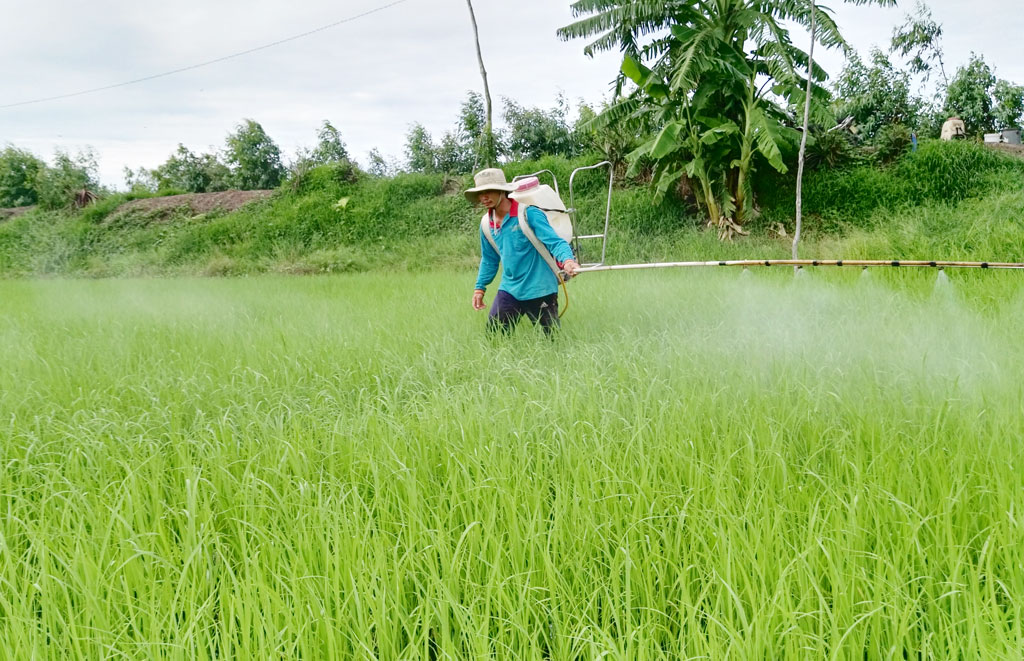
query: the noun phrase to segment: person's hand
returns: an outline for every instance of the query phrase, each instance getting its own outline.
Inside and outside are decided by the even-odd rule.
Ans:
[[[579,270],[580,266],[575,260],[569,259],[564,262],[562,268],[569,279],[575,276]]]
[[[485,291],[477,288],[473,293],[472,305],[475,310],[481,310],[485,309],[484,298]]]

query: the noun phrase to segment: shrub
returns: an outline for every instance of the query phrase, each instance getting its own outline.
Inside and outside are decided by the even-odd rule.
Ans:
[[[849,133],[838,131],[824,132],[809,136],[805,159],[806,164],[809,169],[826,168],[834,169],[848,165],[859,159]]]
[[[910,129],[903,124],[889,124],[881,128],[876,136],[874,143],[877,148],[876,156],[881,163],[888,164],[909,152],[912,140]]]

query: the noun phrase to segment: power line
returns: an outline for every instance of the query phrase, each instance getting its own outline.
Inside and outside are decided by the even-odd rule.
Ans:
[[[253,48],[196,64],[120,83],[94,88],[72,93],[58,95],[3,105],[0,105],[0,109],[3,109],[74,97],[92,93],[135,84],[192,70],[246,55],[306,37],[373,14],[406,2],[408,0],[396,0],[388,4],[376,8],[306,32]]]

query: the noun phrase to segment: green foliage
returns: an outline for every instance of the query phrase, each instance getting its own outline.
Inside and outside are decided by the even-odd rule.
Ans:
[[[834,169],[843,167],[861,160],[860,156],[849,133],[841,130],[812,133],[807,143],[806,164],[809,169],[826,168]]]
[[[318,143],[314,149],[299,148],[295,162],[289,168],[289,176],[294,185],[296,179],[301,179],[311,170],[318,166],[332,163],[345,162],[349,161],[349,155],[339,132],[328,120],[324,120],[318,132]]]
[[[602,114],[610,111],[610,107],[607,103],[601,108],[600,113],[584,103],[580,108],[579,116],[573,128],[582,153],[591,152],[601,154],[604,160],[610,161],[615,167],[618,176],[624,175],[628,155],[637,149],[644,140],[644,133],[640,127],[623,122],[603,121],[599,119]]]
[[[934,67],[938,66],[942,79],[947,83],[940,42],[943,32],[942,26],[933,19],[930,11],[924,3],[919,0],[915,5],[915,12],[906,16],[904,24],[894,29],[891,41],[890,52],[897,52],[904,57],[909,57],[909,67],[912,72],[924,74],[925,81],[929,77]]]
[[[349,159],[348,153],[338,129],[331,124],[329,120],[324,120],[318,132],[318,143],[311,155],[311,161],[315,164],[319,165],[344,161]]]
[[[996,78],[982,57],[972,53],[971,58],[967,65],[960,67],[949,84],[944,109],[950,115],[959,116],[964,122],[967,135],[975,135],[994,129],[995,119],[992,113],[993,107],[992,92],[996,82]]]
[[[98,166],[95,153],[90,150],[81,151],[73,157],[64,151],[59,150],[55,153],[54,164],[41,172],[38,187],[38,204],[47,209],[56,209],[68,207],[72,204],[75,193],[82,190],[99,191]]]
[[[186,211],[160,216],[113,213],[120,203],[137,195],[112,195],[80,212],[34,212],[0,223],[0,275],[78,275],[245,274],[272,271],[303,273],[377,269],[419,270],[439,266],[473,269],[480,252],[475,233],[480,214],[466,203],[460,191],[472,185],[470,174],[457,179],[441,174],[404,174],[391,178],[364,176],[348,161],[316,167],[268,199],[228,213],[218,211],[196,216]],[[973,222],[977,259],[996,259],[981,248],[999,248],[1005,256],[1018,234],[1003,231],[1006,240],[979,237],[985,226],[969,218],[992,195],[1014,196],[1024,190],[1024,162],[970,142],[923,141],[919,150],[898,158],[889,167],[851,163],[839,170],[821,167],[806,174],[804,196],[807,226],[812,235],[809,252],[821,241],[825,253],[845,252],[847,244],[867,251],[852,238],[854,229],[866,232],[873,248],[861,257],[915,256],[888,252],[891,218],[909,218],[917,207],[930,209],[929,231],[943,228],[936,218],[943,212],[949,223]],[[703,224],[679,196],[665,195],[657,202],[648,186],[621,185],[613,192],[609,262],[670,260],[696,255],[716,259],[714,236],[697,232]],[[717,255],[749,256],[754,253],[783,257],[789,252],[767,237],[766,229],[793,222],[793,171],[758,178],[754,187],[761,216],[752,218],[748,228],[760,237],[744,239],[734,251],[720,246]],[[603,228],[608,170],[584,171],[575,181],[578,231],[595,234]],[[567,204],[569,173],[575,168],[596,162],[598,155],[569,159],[553,156],[505,165],[507,177],[548,170],[555,173]],[[583,247],[592,257],[599,246],[596,242]],[[960,230],[941,229],[952,238]],[[955,245],[967,245],[968,238],[960,238]]]
[[[890,163],[910,151],[912,142],[911,131],[907,126],[900,124],[887,124],[876,134],[874,142],[877,149],[875,153],[880,162],[884,164]]]
[[[886,168],[865,164],[839,170],[819,169],[806,174],[804,183],[803,206],[809,228],[823,232],[842,232],[852,228],[872,230],[886,224],[887,214],[933,204],[950,205],[999,193],[1024,190],[1024,160],[1002,154],[972,142],[928,140],[921,143],[918,151],[906,153]],[[764,212],[764,222],[789,222],[795,211],[793,184],[788,178],[765,179],[757,189],[758,200]]]
[[[908,255],[942,255],[952,259],[971,259],[982,254],[985,261],[1022,261],[1021,246],[1024,246],[1024,223],[1020,222],[1024,215],[1024,185],[1016,190],[1006,189],[991,192],[983,197],[964,198],[957,204],[930,202],[895,212],[885,223],[885,232],[893,254]]]
[[[140,166],[136,171],[126,166],[123,169],[123,176],[129,191],[142,193],[145,192],[156,192],[159,188],[159,183],[153,171]]]
[[[40,184],[47,166],[45,162],[35,156],[30,152],[18,149],[9,144],[0,154],[0,207],[16,207],[33,205],[37,203]]]
[[[408,169],[413,172],[430,174],[437,173],[469,173],[495,160],[495,150],[500,148],[499,142],[488,143],[485,129],[486,119],[483,98],[475,92],[469,92],[461,107],[458,121],[454,130],[448,131],[443,135],[439,144],[434,143],[428,131],[419,123],[414,124],[407,133],[405,149]],[[384,175],[395,170],[378,155],[371,154],[370,171]]]
[[[835,105],[836,116],[842,118],[852,116],[857,134],[863,141],[872,142],[883,128],[890,125],[900,125],[916,128],[919,124],[922,107],[922,102],[911,93],[909,76],[907,72],[897,69],[883,52],[876,48],[871,51],[871,64],[866,66],[856,53],[851,54],[836,83],[837,99]]]
[[[281,160],[280,149],[266,133],[261,125],[252,119],[246,119],[236,127],[236,132],[227,136],[225,156],[227,162],[231,167],[233,185],[243,190],[268,189],[276,188],[281,182],[285,173]]]
[[[668,34],[661,38],[662,55],[650,67],[629,55],[623,60],[622,72],[638,86],[629,99],[633,105],[627,120],[638,128],[655,127],[657,135],[630,154],[633,172],[645,161],[654,164],[652,182],[658,200],[684,176],[695,182],[694,194],[713,225],[720,226],[727,236],[733,227],[744,222],[752,206],[749,181],[759,163],[784,172],[782,151],[792,138],[783,127],[784,111],[766,92],[769,84],[757,82],[758,75],[768,77],[773,94],[794,104],[804,96],[799,68],[808,56],[790,44],[787,32],[778,21],[780,9],[736,1],[717,5],[682,5],[666,13]],[[821,35],[826,42],[839,34],[825,18]],[[820,80],[825,74],[817,67],[809,75]],[[606,112],[613,116],[623,104],[617,104]],[[813,85],[813,93],[821,97],[825,92]],[[755,47],[747,50],[751,39]]]
[[[546,155],[556,155],[572,157],[579,153],[579,144],[567,119],[568,104],[564,96],[559,94],[555,106],[549,110],[538,108],[525,108],[509,97],[504,99],[504,117],[507,127],[503,142],[505,156],[513,161],[537,159]]]
[[[232,185],[232,176],[228,167],[213,154],[195,154],[183,145],[179,144],[176,151],[162,164],[148,173],[142,169],[127,181],[131,188],[141,187],[148,188],[145,183],[148,174],[156,183],[156,190],[169,191],[173,190],[197,193],[212,192],[228,190]]]
[[[386,159],[377,148],[372,148],[368,154],[368,165],[366,170],[369,174],[379,177],[394,176],[398,171],[398,166],[393,162]]]
[[[490,147],[486,143],[483,101],[478,94],[470,92],[461,109],[457,126],[443,135],[439,143],[434,142],[429,132],[419,123],[413,124],[406,136],[405,153],[408,171],[419,173],[468,174],[480,169],[493,159],[487,156],[489,149],[509,160],[536,159],[546,155],[574,156],[581,151],[573,130],[567,121],[568,105],[564,97],[559,97],[555,107],[549,110],[538,108],[524,108],[511,99],[505,99],[504,117],[508,128],[502,132],[492,132],[495,143]],[[370,172],[389,172],[389,166],[377,155],[377,160],[371,163]]]
[[[405,154],[409,170],[413,172],[426,173],[432,173],[437,172],[437,159],[434,146],[429,132],[418,122],[412,125],[406,137]]]
[[[924,142],[918,150],[907,155],[900,163],[896,175],[908,181],[912,192],[907,199],[915,204],[933,201],[950,203],[978,197],[1000,190],[1018,190],[1024,187],[1024,160],[1003,154],[967,141],[956,141],[946,142],[933,140]]]
[[[500,143],[500,136],[495,135],[493,128],[488,132],[484,98],[476,92],[470,92],[460,108],[459,123],[455,133],[445,137],[458,144],[459,166],[446,169],[447,172],[468,172],[497,164],[498,155],[503,149]]]
[[[993,99],[995,103],[993,111],[993,118],[997,129],[1007,129],[1020,128],[1024,120],[1024,86],[1015,84],[1005,80],[998,80],[993,90]]]

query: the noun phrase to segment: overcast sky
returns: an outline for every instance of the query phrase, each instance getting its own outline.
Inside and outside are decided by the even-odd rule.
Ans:
[[[352,18],[347,22],[306,37],[207,66],[135,84],[68,98],[0,109],[0,147],[10,143],[50,160],[57,147],[73,152],[88,146],[98,152],[101,179],[108,186],[123,186],[122,168],[157,167],[182,143],[197,153],[222,149],[225,137],[244,117],[257,120],[290,159],[298,147],[314,145],[319,124],[328,118],[341,132],[351,154],[364,165],[370,148],[402,159],[405,136],[413,122],[421,122],[436,139],[454,126],[460,105],[469,91],[482,88],[466,0],[410,0],[355,19],[394,0],[301,0],[292,4],[273,0],[179,0],[170,4],[139,0],[96,0],[90,3],[0,0],[0,106],[122,83],[227,56]],[[550,108],[561,91],[575,108],[580,99],[595,104],[606,98],[620,61],[616,54],[585,58],[582,39],[565,43],[555,38],[556,29],[573,21],[569,0],[474,0],[491,91],[498,109],[501,97],[511,97],[522,105]],[[1020,0],[933,0],[928,4],[945,31],[942,42],[949,74],[973,52],[981,53],[999,76],[1024,84],[1024,17]],[[886,48],[892,30],[913,7],[907,2],[897,9],[859,8],[834,3],[839,26],[854,47],[865,54],[873,44]],[[843,65],[841,54],[825,52],[821,62],[835,76]]]

